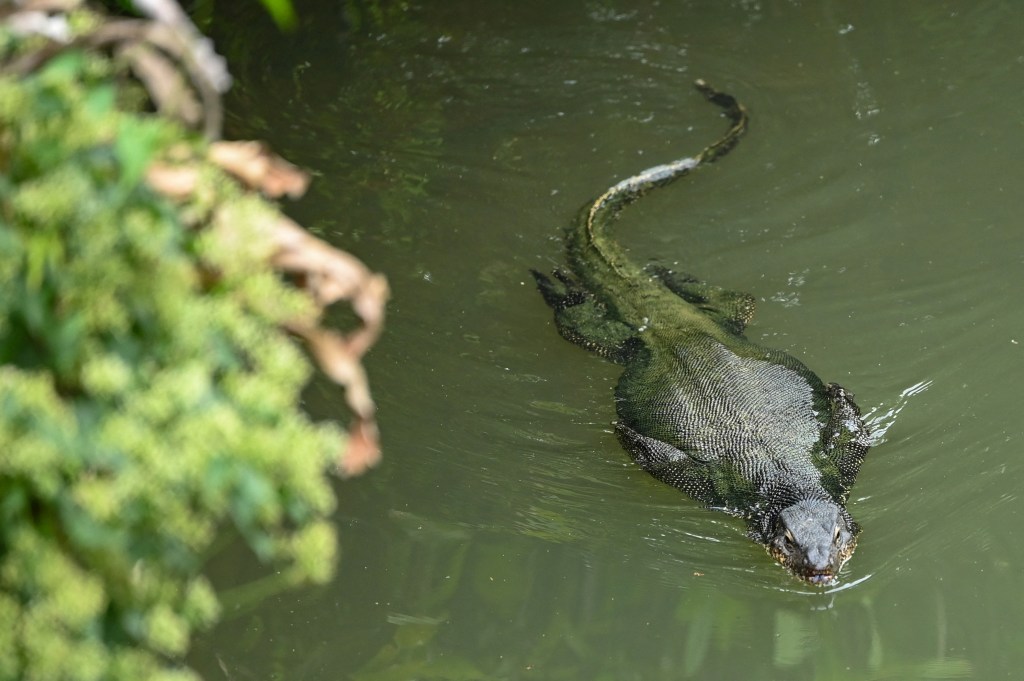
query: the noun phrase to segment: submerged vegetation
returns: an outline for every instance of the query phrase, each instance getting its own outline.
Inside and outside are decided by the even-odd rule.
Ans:
[[[150,2],[152,19],[109,19],[67,2],[6,9],[0,44],[0,279],[0,541],[0,679],[193,679],[181,662],[193,634],[218,618],[218,597],[201,570],[221,530],[232,527],[258,558],[275,566],[286,583],[325,582],[333,573],[336,537],[328,518],[336,502],[327,474],[337,465],[352,474],[373,463],[377,450],[373,408],[359,361],[379,333],[387,290],[383,278],[302,231],[261,195],[302,194],[305,175],[257,146],[211,142],[219,129],[219,92],[227,82],[218,59],[174,5]],[[312,368],[295,338],[302,338],[326,374],[344,385],[354,419],[347,435],[333,422],[314,423],[297,405]],[[346,335],[320,327],[321,312],[334,301],[349,301],[363,324]]]

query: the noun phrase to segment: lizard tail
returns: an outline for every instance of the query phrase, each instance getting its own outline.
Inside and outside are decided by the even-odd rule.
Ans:
[[[716,90],[702,79],[697,79],[694,84],[708,101],[720,107],[731,122],[731,126],[724,136],[719,140],[705,148],[697,157],[699,163],[710,163],[717,160],[729,152],[736,144],[748,127],[749,117],[745,107],[732,96]]]
[[[651,190],[668,184],[702,165],[714,162],[729,152],[736,144],[747,128],[749,119],[747,111],[733,96],[716,90],[704,80],[699,79],[693,84],[708,101],[722,108],[725,115],[730,121],[730,127],[722,137],[692,157],[687,157],[649,168],[612,186],[585,209],[577,228],[576,241],[577,252],[595,252],[606,266],[624,276],[619,254],[610,252],[618,250],[604,237],[607,229],[622,209]]]

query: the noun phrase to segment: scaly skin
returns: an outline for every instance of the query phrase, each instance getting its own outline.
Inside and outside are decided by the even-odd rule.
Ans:
[[[652,189],[663,186],[729,153],[748,127],[748,112],[733,98],[698,80],[695,87],[711,102],[721,107],[731,124],[724,136],[695,155],[651,168],[618,183],[584,207],[567,236],[567,270],[556,270],[551,278],[533,271],[544,300],[554,309],[557,328],[565,338],[625,367],[616,389],[617,431],[621,442],[641,467],[710,507],[746,519],[749,535],[795,575],[815,585],[832,584],[853,550],[859,529],[844,506],[868,447],[869,435],[851,395],[836,384],[825,384],[797,358],[749,342],[742,334],[754,311],[754,299],[666,269],[644,267],[630,260],[610,235],[610,228],[621,209]]]

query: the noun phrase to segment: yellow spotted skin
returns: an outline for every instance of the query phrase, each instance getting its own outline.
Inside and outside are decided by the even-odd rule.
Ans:
[[[533,272],[544,299],[554,309],[556,326],[563,337],[624,367],[615,394],[618,439],[641,467],[707,506],[745,519],[750,536],[796,576],[816,585],[832,584],[854,548],[859,528],[846,509],[846,501],[869,445],[869,435],[851,394],[836,384],[825,384],[799,360],[783,352],[751,343],[743,334],[755,308],[753,296],[720,288],[690,275],[634,262],[611,236],[611,226],[623,208],[651,190],[664,186],[729,153],[748,129],[749,113],[736,99],[699,80],[694,85],[707,100],[721,108],[730,124],[723,136],[696,154],[651,167],[613,185],[582,209],[566,237],[566,265],[549,276]]]

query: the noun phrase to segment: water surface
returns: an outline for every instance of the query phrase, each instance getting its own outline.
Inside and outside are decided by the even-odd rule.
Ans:
[[[217,7],[210,27],[236,66],[229,134],[261,138],[317,175],[311,194],[288,211],[389,277],[394,291],[387,332],[368,360],[386,447],[384,464],[365,478],[338,484],[342,561],[332,584],[237,605],[196,647],[191,660],[209,679],[616,679],[1016,679],[1024,662],[1024,544],[1021,540],[1022,425],[1018,387],[1024,364],[1024,242],[1019,185],[1024,172],[1024,6],[1005,2],[889,3],[609,0],[414,3],[351,1],[302,3],[300,29],[280,36],[249,2]],[[726,123],[689,85],[698,76],[738,96],[753,112],[752,130],[730,157],[628,209],[618,231],[639,260],[659,259],[760,300],[748,337],[799,356],[825,380],[844,384],[875,417],[901,409],[863,467],[849,507],[865,530],[838,587],[819,591],[795,582],[744,536],[741,522],[703,509],[635,468],[610,431],[617,368],[561,340],[529,279],[528,268],[548,269],[561,259],[561,231],[582,203],[625,175],[700,150]],[[225,587],[259,575],[244,552],[228,552],[215,558],[210,570]],[[343,418],[342,398],[329,384],[317,383],[309,391],[309,409],[320,418]]]

